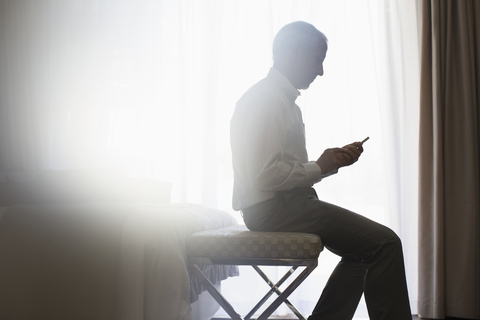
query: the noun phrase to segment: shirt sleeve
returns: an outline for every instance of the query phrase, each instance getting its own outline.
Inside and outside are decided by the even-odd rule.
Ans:
[[[309,162],[306,156],[306,150],[300,150],[301,155],[293,154],[287,144],[298,143],[303,143],[295,140],[299,134],[303,137],[303,132],[294,132],[286,117],[285,106],[277,97],[266,96],[245,102],[239,107],[242,111],[237,120],[242,129],[238,131],[240,136],[236,138],[243,146],[244,169],[249,183],[253,188],[265,191],[274,191],[287,190],[300,187],[309,187],[321,180],[321,169],[315,162]],[[305,151],[304,161],[299,160],[303,155]],[[304,144],[298,148],[305,148]]]

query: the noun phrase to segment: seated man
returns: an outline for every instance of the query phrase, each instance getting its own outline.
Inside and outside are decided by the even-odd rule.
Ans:
[[[312,186],[326,176],[336,173],[339,168],[355,163],[363,151],[362,143],[356,142],[341,148],[328,149],[315,161],[309,162],[305,145],[304,126],[300,108],[294,103],[301,89],[307,89],[317,76],[323,76],[323,64],[327,49],[327,40],[324,34],[308,23],[297,21],[284,26],[275,37],[273,45],[273,66],[266,77],[250,88],[238,101],[231,122],[231,143],[234,173],[233,208],[242,212],[246,227],[255,231],[304,232],[318,234],[326,248],[342,258],[329,279],[309,320],[351,320],[363,293],[372,320],[412,320],[407,289],[401,241],[392,230],[353,212],[320,200]]]

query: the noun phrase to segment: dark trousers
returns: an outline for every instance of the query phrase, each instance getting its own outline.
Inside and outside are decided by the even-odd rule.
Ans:
[[[371,320],[412,320],[407,289],[401,241],[393,231],[384,226],[355,213],[337,206],[318,200],[316,192],[312,187],[281,192],[274,198],[242,210],[245,223],[250,230],[259,231],[303,232],[318,234],[325,247],[342,258],[331,275],[309,320],[351,320],[363,293]]]

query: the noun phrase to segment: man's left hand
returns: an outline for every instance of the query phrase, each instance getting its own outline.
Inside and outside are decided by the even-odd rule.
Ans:
[[[340,167],[348,166],[358,161],[359,158],[363,151],[362,143],[360,142],[354,142],[354,143],[346,145],[343,148],[342,146],[343,152],[341,152],[337,153],[338,158],[340,159],[341,165]]]

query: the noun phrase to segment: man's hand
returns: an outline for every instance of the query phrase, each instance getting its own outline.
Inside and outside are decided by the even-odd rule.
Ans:
[[[322,171],[322,174],[326,174],[334,170],[338,169],[342,167],[351,165],[357,161],[363,151],[363,148],[361,142],[356,142],[345,146],[341,148],[331,148],[324,151],[324,152],[316,162],[320,167]]]
[[[347,145],[341,148],[351,157],[345,157],[345,155],[340,155],[343,159],[342,166],[348,166],[356,162],[362,153],[363,151],[363,147],[361,142],[354,142],[354,143]]]

